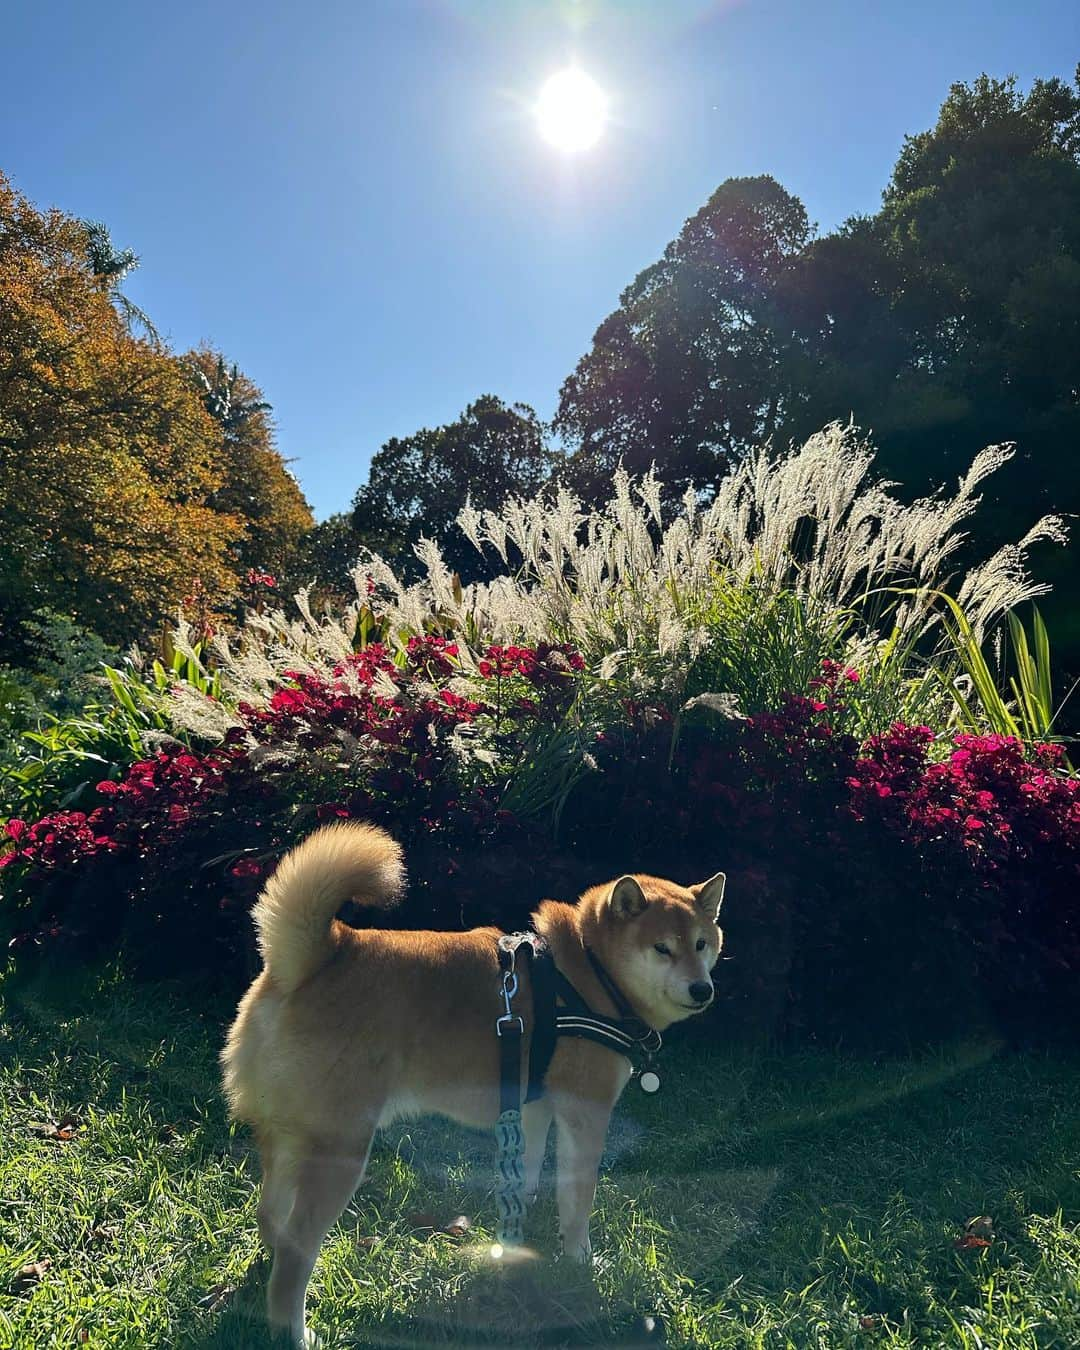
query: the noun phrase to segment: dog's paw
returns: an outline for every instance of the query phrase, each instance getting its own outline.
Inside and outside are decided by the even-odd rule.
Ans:
[[[282,1327],[271,1329],[270,1338],[270,1350],[324,1350],[323,1340],[310,1328],[305,1326],[300,1334]]]
[[[591,1243],[587,1237],[583,1240],[570,1240],[560,1237],[560,1250],[559,1255],[562,1260],[584,1268],[591,1268],[594,1264],[594,1258]]]

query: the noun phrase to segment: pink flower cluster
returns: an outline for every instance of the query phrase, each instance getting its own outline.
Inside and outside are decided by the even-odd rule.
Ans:
[[[382,644],[371,644],[337,665],[328,678],[301,672],[289,673],[290,686],[277,690],[264,708],[240,705],[245,726],[229,734],[237,746],[250,738],[266,748],[295,746],[307,752],[308,789],[317,793],[321,754],[324,797],[316,806],[318,820],[368,815],[419,822],[428,830],[493,822],[492,808],[481,784],[462,780],[460,756],[451,751],[450,738],[462,727],[490,718],[487,734],[505,752],[514,723],[551,714],[574,673],[583,669],[584,661],[573,648],[543,644],[537,647],[487,648],[480,666],[484,678],[493,678],[497,669],[527,683],[539,695],[536,701],[514,696],[520,689],[498,687],[494,704],[444,686],[447,680],[463,675],[458,643],[435,634],[410,638],[399,665]],[[344,743],[349,745],[350,769],[344,777],[337,766]],[[502,729],[501,713],[508,715],[510,730]]]
[[[851,810],[858,819],[876,819],[917,844],[946,840],[967,850],[976,864],[993,871],[1005,861],[1068,859],[1080,870],[1080,779],[1061,773],[1062,747],[1044,743],[1028,753],[1017,739],[1001,735],[956,735],[947,759],[932,762],[928,755],[935,736],[927,726],[912,727],[897,723],[886,734],[871,738],[846,781],[851,793]]]
[[[986,970],[1014,972],[1016,987],[1038,988],[1054,962],[1080,976],[1080,942],[1073,917],[1080,879],[1080,780],[1064,772],[1060,747],[1026,747],[1005,736],[956,735],[944,742],[928,727],[896,724],[860,745],[843,729],[859,692],[858,671],[827,661],[803,691],[785,694],[777,707],[736,722],[685,723],[673,745],[672,711],[656,700],[628,701],[593,746],[598,769],[577,788],[562,813],[564,839],[592,855],[621,855],[630,839],[638,857],[722,857],[741,877],[782,903],[835,975],[861,959],[857,925],[873,915],[882,891],[922,896],[939,932],[953,932],[986,956]],[[471,688],[462,681],[461,649],[449,638],[427,635],[413,638],[396,658],[381,644],[368,645],[322,676],[296,670],[264,705],[240,707],[243,723],[208,753],[173,746],[131,765],[120,781],[99,783],[94,810],[55,812],[38,821],[10,820],[0,838],[0,867],[18,863],[55,876],[55,885],[34,887],[50,918],[70,903],[70,869],[142,859],[125,882],[152,905],[187,904],[159,896],[153,882],[159,858],[203,900],[207,933],[232,906],[239,916],[274,858],[315,821],[362,817],[386,823],[411,846],[476,857],[495,840],[513,851],[514,830],[525,828],[499,808],[503,783],[460,749],[473,739],[511,766],[537,720],[560,716],[585,662],[566,645],[489,646]],[[88,871],[101,908],[116,904],[117,880],[105,868]],[[439,920],[458,921],[447,913],[436,887],[428,893]],[[202,867],[212,857],[229,867],[222,898],[222,874]]]
[[[132,764],[121,781],[106,780],[97,784],[97,792],[106,802],[89,812],[60,811],[30,825],[19,819],[8,820],[5,832],[14,846],[0,856],[0,867],[19,861],[53,869],[65,869],[88,857],[125,850],[144,857],[178,838],[194,814],[204,807],[207,799],[227,792],[231,773],[248,765],[244,751],[230,747],[199,755],[183,748],[159,751],[152,758]]]
[[[96,788],[102,803],[89,812],[61,810],[33,823],[13,818],[6,825],[6,847],[0,850],[0,867],[19,862],[47,869],[65,869],[101,854],[126,852],[141,857],[166,847],[251,771],[250,742],[271,749],[292,745],[309,752],[332,751],[325,757],[326,788],[338,794],[315,805],[318,820],[377,812],[380,798],[404,816],[411,813],[429,828],[456,814],[492,822],[498,814],[480,786],[455,783],[447,739],[456,729],[494,711],[487,703],[437,685],[460,672],[459,648],[455,642],[432,634],[409,639],[401,669],[382,644],[371,644],[337,664],[329,678],[294,671],[263,708],[240,705],[244,725],[230,731],[222,748],[202,754],[179,746],[132,764],[120,781],[102,781]],[[541,715],[549,706],[547,696],[585,666],[580,654],[567,645],[541,644],[535,648],[489,646],[480,667],[485,678],[514,674],[538,690],[539,704],[520,698],[512,710],[516,717]],[[363,787],[343,782],[335,763],[344,736],[367,749],[368,774]],[[255,859],[242,857],[231,870],[239,878],[258,878],[264,867]],[[252,569],[250,584],[272,586],[275,578]]]
[[[811,689],[825,690],[834,697],[843,684],[860,684],[860,673],[852,667],[846,667],[837,661],[826,658],[821,663],[821,674],[809,680],[808,684]]]
[[[406,651],[407,670],[421,674],[432,681],[460,673],[459,649],[457,644],[440,636],[413,636],[408,640]]]
[[[776,709],[753,715],[719,735],[682,736],[672,766],[685,776],[688,803],[674,787],[666,802],[661,781],[625,767],[658,757],[670,741],[664,708],[626,705],[627,721],[638,744],[610,732],[599,738],[597,748],[606,773],[622,790],[626,813],[664,814],[676,833],[694,834],[698,817],[714,818],[745,850],[747,866],[784,842],[854,856],[868,848],[867,824],[882,826],[917,857],[936,867],[951,858],[966,876],[1006,885],[1003,868],[1029,885],[1035,877],[1066,872],[1080,880],[1080,779],[1063,771],[1062,748],[1048,743],[1030,748],[1006,736],[957,734],[943,745],[928,726],[897,724],[861,744],[838,728],[851,690],[860,682],[857,670],[827,661],[806,694],[785,694]]]
[[[116,850],[119,846],[116,840],[103,831],[106,827],[97,811],[88,816],[85,812],[63,811],[45,817],[32,824],[18,818],[7,820],[5,831],[13,846],[0,855],[0,868],[18,860],[39,861],[54,867],[69,868],[79,860]]]
[[[454,669],[458,647],[439,638],[412,638],[406,651],[406,671],[398,669],[383,646],[374,643],[335,667],[330,678],[294,671],[287,676],[294,684],[274,692],[265,709],[242,703],[239,708],[248,730],[261,744],[272,745],[293,741],[307,750],[339,745],[341,732],[383,750],[426,751],[429,760],[441,735],[487,711],[486,705],[445,688],[430,696],[414,677],[444,676]],[[379,672],[398,692],[375,692],[375,681]],[[244,738],[244,730],[231,733],[235,741]]]
[[[557,684],[584,670],[584,658],[569,644],[540,643],[534,648],[515,646],[490,645],[486,648],[485,657],[478,662],[479,673],[486,679],[499,679],[520,676],[537,686]]]

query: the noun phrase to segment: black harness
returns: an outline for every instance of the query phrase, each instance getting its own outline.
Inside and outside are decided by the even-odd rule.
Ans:
[[[516,981],[515,962],[520,955],[531,961],[532,1025],[526,1103],[543,1096],[545,1078],[559,1037],[567,1036],[590,1040],[627,1058],[644,1091],[656,1092],[660,1080],[651,1065],[662,1046],[662,1035],[638,1018],[623,993],[591,949],[585,948],[590,965],[620,1015],[614,1019],[594,1012],[571,982],[558,970],[546,939],[531,931],[500,936],[497,946],[504,991],[510,978]],[[507,1005],[507,1015],[499,1019],[501,1111],[520,1107],[522,1017],[511,1014]]]
[[[513,1005],[519,984],[516,966],[519,954],[531,962],[532,1030],[526,1103],[543,1096],[545,1078],[560,1035],[591,1040],[627,1058],[646,1093],[658,1090],[661,1081],[650,1065],[663,1042],[659,1032],[643,1023],[593,952],[585,949],[594,972],[620,1015],[614,1019],[593,1012],[577,990],[557,968],[546,941],[533,931],[500,936],[498,943],[503,1013],[495,1019],[500,1051],[500,1114],[495,1127],[496,1149],[496,1203],[498,1212],[497,1241],[492,1254],[521,1243],[525,1209],[523,1159],[525,1142],[521,1113],[521,1061],[524,1021]]]

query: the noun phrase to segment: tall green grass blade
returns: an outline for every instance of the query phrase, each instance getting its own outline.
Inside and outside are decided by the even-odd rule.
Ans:
[[[1039,694],[1042,705],[1048,709],[1053,709],[1050,647],[1048,633],[1043,619],[1037,607],[1033,607],[1033,625],[1035,648],[1035,657],[1038,676]]]
[[[139,711],[131,694],[120,672],[109,666],[104,666],[105,674],[116,702],[133,717],[138,717]]]
[[[980,708],[991,729],[997,733],[1024,739],[1021,729],[999,689],[969,620],[957,600],[943,592],[936,593],[945,602],[951,616],[944,619],[945,629],[970,680]],[[979,723],[971,706],[958,689],[954,681],[948,681],[948,686],[960,711],[970,726],[977,727]]]

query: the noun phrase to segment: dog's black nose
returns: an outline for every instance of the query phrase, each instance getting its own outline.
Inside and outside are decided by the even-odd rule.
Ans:
[[[709,1001],[713,994],[713,986],[710,982],[704,981],[695,982],[689,986],[689,992],[690,996],[695,1002],[703,1004]]]

